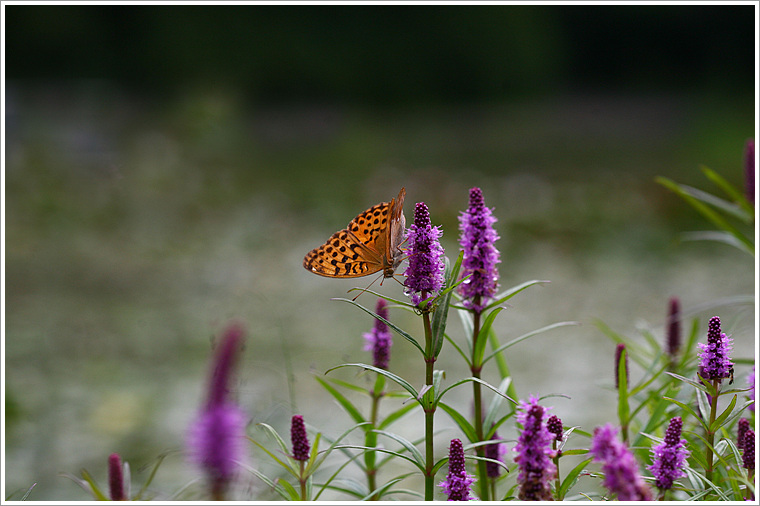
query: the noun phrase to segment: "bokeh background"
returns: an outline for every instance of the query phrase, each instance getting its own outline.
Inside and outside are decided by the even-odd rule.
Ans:
[[[580,321],[512,347],[508,359],[519,395],[565,394],[545,401],[566,423],[588,429],[616,418],[612,376],[614,345],[594,324],[598,320],[643,343],[642,327],[661,339],[669,297],[679,296],[690,322],[719,314],[735,341],[735,358],[754,359],[754,261],[724,245],[678,241],[682,231],[711,229],[680,199],[653,181],[657,174],[715,192],[698,167],[705,164],[742,188],[744,144],[756,135],[756,6],[290,6],[4,6],[5,66],[5,495],[19,494],[36,482],[31,500],[87,499],[85,492],[59,475],[87,469],[104,485],[107,455],[118,451],[132,466],[135,486],[142,484],[159,455],[167,454],[150,490],[163,497],[201,498],[198,474],[185,461],[182,438],[202,399],[212,341],[231,320],[245,323],[248,337],[236,394],[254,422],[267,422],[287,436],[289,416],[299,412],[314,429],[334,438],[352,424],[312,377],[342,362],[372,361],[360,335],[373,324],[360,310],[331,299],[372,281],[371,277],[350,281],[321,278],[302,269],[302,256],[363,210],[406,189],[407,222],[415,202],[426,201],[449,256],[457,255],[457,215],[466,208],[469,187],[480,186],[498,221],[502,289],[533,279],[551,280],[512,299],[495,324],[503,342],[556,321]],[[423,363],[409,343],[396,338],[390,369],[418,386],[423,383]],[[450,383],[469,374],[450,346],[438,361]],[[440,455],[459,433],[446,414],[438,414]],[[245,478],[239,497],[272,498],[256,478]],[[392,428],[412,440],[422,432],[414,414]],[[419,321],[397,310],[390,318],[419,336]],[[469,386],[453,391],[449,402],[468,413]],[[264,456],[252,450],[251,463],[265,472],[275,473]],[[379,291],[402,298],[401,285],[387,280]],[[351,369],[332,374],[359,383],[370,380]],[[449,333],[462,340],[461,325],[452,314]],[[750,366],[740,365],[736,375],[743,384]],[[595,482],[587,478],[575,491],[593,489]],[[484,379],[499,383],[492,363]],[[372,308],[375,299],[366,293],[358,301]],[[258,428],[249,433],[271,445]],[[404,486],[420,489],[412,477]]]

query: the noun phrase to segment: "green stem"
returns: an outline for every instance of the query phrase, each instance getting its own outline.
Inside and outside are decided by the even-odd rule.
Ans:
[[[378,413],[380,400],[383,395],[384,377],[378,373],[374,388],[369,392],[372,400],[370,419],[370,425],[365,434],[365,446],[369,448],[373,448],[377,446],[377,435],[374,431],[377,426]],[[373,451],[366,451],[364,457],[369,491],[373,493],[376,489],[376,477],[377,471],[376,466],[376,453]],[[370,500],[379,500],[378,494],[370,496]]]
[[[715,379],[712,383],[715,390],[715,395],[711,397],[709,422],[706,437],[708,444],[706,454],[706,465],[707,465],[705,477],[708,481],[712,481],[713,469],[713,456],[714,432],[712,431],[712,427],[715,421],[717,415],[718,395],[718,391],[721,379]]]
[[[301,501],[307,501],[308,499],[306,493],[306,481],[307,481],[304,477],[304,473],[306,461],[299,461],[300,467],[300,472],[299,477],[300,487]]]
[[[561,483],[560,479],[559,460],[559,454],[557,451],[557,442],[555,438],[552,443],[553,449],[555,453],[555,457],[552,459],[554,463],[556,468],[555,487],[555,500],[561,501],[564,499],[560,495]]]
[[[423,407],[425,415],[425,433],[426,455],[425,478],[425,501],[433,501],[435,482],[435,477],[433,472],[434,462],[434,448],[433,444],[434,428],[434,419],[435,407],[432,402],[427,402],[427,399],[434,400],[435,393],[432,388],[433,382],[433,374],[436,357],[434,355],[432,329],[429,312],[423,312],[423,320],[425,336],[425,357],[426,373],[425,377],[426,385],[431,386],[423,397]],[[426,296],[424,291],[421,296],[423,301]]]
[[[481,384],[473,381],[474,421],[474,426],[478,443],[484,440]],[[474,311],[473,324],[471,372],[473,377],[480,379],[482,367],[481,358],[474,355],[477,348],[477,342],[480,331],[480,311]],[[480,495],[480,500],[485,501],[489,501],[489,492],[487,470],[487,462],[478,459],[478,468]],[[476,450],[478,457],[485,457],[485,446],[477,446]],[[477,296],[474,301],[477,306],[480,302],[480,296]]]

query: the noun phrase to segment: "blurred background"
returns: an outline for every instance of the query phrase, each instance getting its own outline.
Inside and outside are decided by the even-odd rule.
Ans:
[[[552,281],[514,297],[495,325],[502,342],[557,321],[580,321],[512,347],[507,357],[519,395],[567,394],[545,401],[564,422],[587,430],[616,418],[613,372],[614,344],[595,326],[596,319],[643,343],[642,327],[661,339],[670,296],[680,297],[685,313],[705,330],[708,318],[718,313],[735,342],[734,358],[754,359],[754,306],[740,297],[754,294],[754,260],[719,243],[679,242],[681,232],[713,228],[677,197],[653,181],[659,175],[717,193],[698,168],[707,165],[742,189],[744,143],[755,136],[755,6],[259,6],[4,6],[5,64],[5,495],[19,496],[34,483],[33,500],[83,500],[89,496],[59,473],[78,474],[84,467],[104,486],[108,454],[118,451],[132,466],[135,487],[141,486],[159,455],[167,454],[150,490],[167,499],[199,476],[184,460],[183,437],[201,403],[213,341],[230,321],[242,321],[249,336],[235,392],[254,423],[267,422],[287,437],[291,414],[302,414],[310,426],[334,438],[353,425],[312,377],[343,362],[372,362],[361,336],[373,323],[362,311],[331,299],[368,285],[374,277],[346,281],[317,277],[302,268],[302,257],[360,212],[405,190],[407,223],[416,202],[427,202],[449,257],[458,254],[458,214],[467,207],[468,188],[479,186],[498,220],[502,289],[533,279]],[[423,383],[423,363],[410,344],[396,336],[389,369],[419,386]],[[452,347],[445,347],[438,364],[451,383],[470,374]],[[442,411],[436,418],[441,457],[458,430]],[[246,476],[239,498],[273,498],[260,481]],[[413,440],[421,434],[421,417],[413,414],[391,428]],[[412,314],[392,309],[391,320],[420,337],[420,322]],[[448,403],[469,412],[470,387],[453,390]],[[264,455],[251,450],[251,463],[266,473],[276,473]],[[346,368],[330,375],[364,384],[370,379]],[[400,284],[387,280],[378,291],[402,298]],[[448,333],[463,343],[461,324],[452,313]],[[178,497],[203,498],[200,485],[193,484]],[[750,366],[740,365],[735,372],[742,386]],[[375,297],[365,293],[357,301],[374,308]],[[494,363],[483,378],[498,385]],[[248,433],[274,448],[259,428]],[[575,491],[592,489],[596,483],[587,477]],[[415,477],[401,485],[421,489]],[[634,367],[632,382],[644,375]]]

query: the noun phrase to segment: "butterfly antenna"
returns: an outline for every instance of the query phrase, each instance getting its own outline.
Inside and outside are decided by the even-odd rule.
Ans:
[[[366,287],[358,294],[351,300],[354,301],[358,298],[358,297],[364,293],[379,279],[383,277],[383,275],[382,275],[378,278],[376,278]],[[382,283],[381,281],[381,285],[382,287]]]

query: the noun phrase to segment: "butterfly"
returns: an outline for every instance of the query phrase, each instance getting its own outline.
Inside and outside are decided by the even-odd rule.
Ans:
[[[400,246],[403,241],[405,232],[405,219],[402,208],[406,189],[402,188],[397,197],[389,202],[384,202],[371,207],[354,218],[345,229],[336,232],[322,245],[314,249],[305,256],[303,264],[306,269],[318,275],[337,278],[349,278],[366,276],[382,270],[384,278],[392,277],[402,258],[403,253]]]

